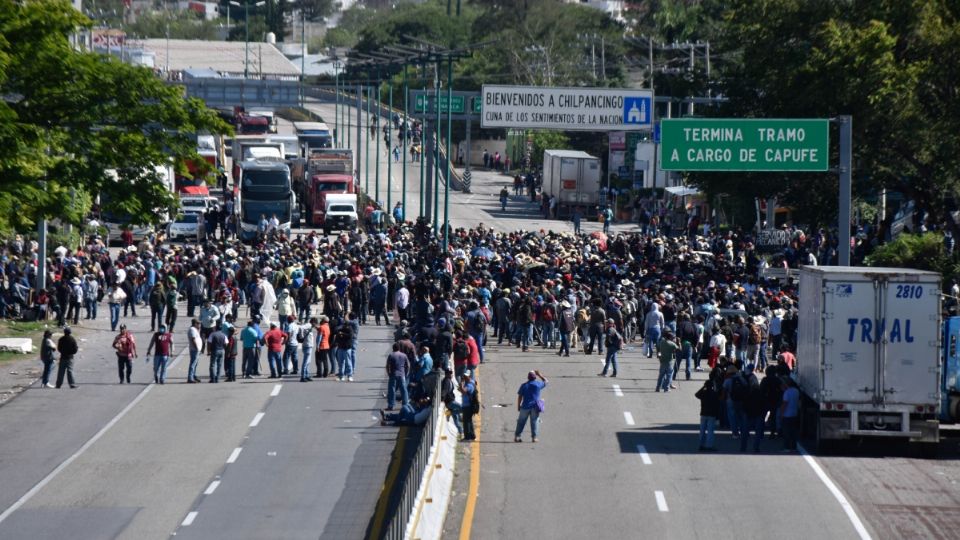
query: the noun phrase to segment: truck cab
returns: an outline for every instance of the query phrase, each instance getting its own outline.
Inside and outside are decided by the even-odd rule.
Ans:
[[[328,235],[332,230],[347,231],[352,231],[356,229],[358,223],[357,206],[357,194],[329,194],[325,200],[325,217],[323,225],[324,234]]]
[[[311,182],[308,190],[307,201],[310,223],[316,226],[324,227],[328,196],[336,194],[355,194],[353,177],[347,174],[319,174],[311,177]]]

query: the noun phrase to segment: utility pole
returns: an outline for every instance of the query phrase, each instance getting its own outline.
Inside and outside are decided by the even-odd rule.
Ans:
[[[339,60],[334,60],[333,65],[335,72],[335,129],[334,146],[338,148],[342,146],[340,144],[341,136],[339,122],[340,117],[339,110]]]
[[[302,51],[301,58],[301,69],[299,89],[301,108],[304,104],[304,99],[303,86],[305,75],[305,59],[307,52],[307,48],[305,40],[305,36],[306,12],[301,4],[301,47]]]
[[[392,161],[393,141],[392,126],[393,104],[393,95],[392,78],[388,86],[388,96],[389,104],[388,111],[390,115],[386,123],[386,132],[387,136],[385,140],[387,143],[387,211],[392,213]]]
[[[365,141],[365,187],[364,191],[369,197],[369,161],[370,137],[368,136]],[[371,88],[368,83],[366,87],[366,125],[368,132],[370,132],[371,120],[370,122],[371,102]]]
[[[445,254],[448,247],[449,223],[449,199],[451,160],[452,108],[453,62],[453,57],[448,55],[447,86],[447,120],[446,143],[446,154],[445,163],[446,167],[444,187],[444,204],[443,241],[442,246]]]
[[[403,68],[403,116],[401,124],[402,134],[401,142],[402,146],[401,150],[403,154],[402,159],[402,205],[404,220],[406,220],[407,214],[407,146],[410,145],[409,140],[409,130],[407,125],[408,119],[408,111],[409,91],[407,77],[407,64],[405,60]]]

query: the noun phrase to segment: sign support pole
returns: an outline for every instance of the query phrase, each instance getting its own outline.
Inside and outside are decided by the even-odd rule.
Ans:
[[[363,109],[362,104],[362,88],[359,82],[356,87],[356,163],[355,181],[358,187],[361,173],[360,156],[363,151],[362,138],[362,113]]]
[[[839,125],[839,197],[838,230],[839,241],[838,246],[839,266],[849,266],[851,262],[851,233],[850,228],[852,189],[852,115],[842,115],[837,117],[836,121]]]

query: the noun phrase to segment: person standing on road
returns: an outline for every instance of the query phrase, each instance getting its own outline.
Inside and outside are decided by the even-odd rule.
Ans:
[[[558,318],[558,325],[560,337],[560,347],[556,356],[561,356],[570,357],[570,339],[571,335],[576,328],[575,317],[570,301],[564,300],[561,303],[561,309]]]
[[[456,387],[456,383],[454,379],[454,373],[452,369],[444,368],[445,375],[441,382],[441,399],[450,413],[450,415],[458,432],[458,440],[462,440],[463,436],[463,429],[461,419],[462,413],[462,409],[459,403],[457,403],[455,391]]]
[[[155,353],[153,357],[154,382],[160,384],[165,384],[166,371],[168,362],[170,357],[174,352],[174,347],[172,333],[167,331],[166,326],[160,326],[158,330],[153,336],[148,346],[147,357],[151,357],[151,350]]]
[[[532,442],[537,443],[539,434],[539,417],[544,408],[541,393],[548,384],[548,380],[537,370],[528,372],[528,380],[520,386],[518,392],[517,405],[519,413],[514,438],[514,442],[522,442],[522,433],[529,418],[531,427]]]
[[[255,326],[254,320],[249,320],[247,325],[241,333],[240,337],[243,345],[243,354],[242,358],[243,366],[243,379],[251,379],[259,361],[257,350],[261,340],[259,332]]]
[[[461,403],[462,425],[464,435],[462,440],[467,441],[471,441],[476,439],[476,435],[473,420],[473,416],[479,412],[479,397],[477,393],[477,387],[475,382],[470,375],[466,374],[461,377],[460,387],[461,397]]]
[[[756,366],[752,363],[747,365],[745,374],[743,376],[747,387],[742,407],[740,448],[740,452],[746,452],[748,439],[752,430],[755,435],[753,450],[757,454],[760,450],[760,442],[763,438],[764,426],[764,416],[765,410],[764,397],[760,388],[760,384],[754,372]]]
[[[337,330],[334,336],[334,343],[336,347],[337,365],[337,373],[338,381],[343,381],[345,377],[351,383],[353,380],[353,366],[350,360],[350,354],[354,339],[353,332],[349,324],[343,322]]]
[[[190,358],[186,383],[199,383],[200,381],[196,375],[196,371],[198,362],[198,358],[203,348],[204,341],[200,329],[201,325],[200,321],[195,318],[193,318],[187,332],[188,349]]]
[[[219,326],[223,314],[218,306],[213,304],[212,300],[205,300],[199,314],[200,326],[200,334],[202,345],[200,351],[201,353],[206,351],[206,343],[207,339],[213,332],[215,327]]]
[[[150,331],[154,331],[158,327],[164,323],[163,314],[166,303],[165,300],[165,291],[162,283],[158,281],[154,285],[149,294],[148,301],[151,313],[151,322]]]
[[[409,357],[400,350],[400,344],[395,342],[392,347],[392,352],[388,355],[386,363],[386,370],[388,378],[387,405],[386,410],[390,411],[394,410],[398,387],[400,393],[402,406],[409,404],[409,398],[407,386],[410,369],[410,362]]]
[[[327,316],[321,316],[319,319],[319,324],[317,328],[317,334],[316,365],[317,378],[326,378],[336,373],[335,363],[335,359],[331,358],[330,344],[331,332],[329,324],[329,320]]]
[[[659,306],[656,301],[651,302],[651,307],[644,320],[645,335],[645,351],[647,358],[652,358],[657,351],[656,347],[660,340],[662,332],[665,326],[665,322],[663,314],[659,310]]]
[[[659,372],[656,389],[657,392],[668,392],[672,388],[676,388],[671,383],[673,364],[679,347],[674,339],[673,333],[668,329],[664,329],[663,336],[658,342],[659,354]]]
[[[119,322],[121,305],[126,298],[125,292],[115,282],[107,288],[105,296],[108,304],[110,316],[111,331],[116,331]]]
[[[604,339],[607,350],[605,365],[599,376],[606,376],[608,369],[612,368],[612,372],[611,377],[617,377],[617,372],[618,368],[617,361],[617,355],[621,349],[623,340],[616,327],[613,319],[607,319],[606,326],[607,326]]]
[[[706,451],[708,452],[715,451],[715,431],[717,419],[720,413],[720,400],[716,382],[712,376],[704,384],[700,390],[694,396],[700,400],[700,423],[699,446],[698,450],[702,452]]]
[[[263,336],[263,341],[267,344],[268,364],[271,373],[270,378],[280,378],[282,371],[282,358],[283,350],[288,339],[288,335],[277,327],[276,323],[271,322],[269,331]]]
[[[227,339],[227,343],[224,356],[225,362],[224,372],[225,374],[225,380],[228,382],[234,382],[236,378],[236,360],[238,352],[237,343],[236,328],[232,326],[226,329]]]
[[[165,293],[165,319],[166,325],[172,333],[176,325],[177,314],[178,289],[175,285],[169,286]],[[164,327],[158,323],[158,327]]]
[[[310,374],[311,359],[314,359],[314,352],[317,342],[317,326],[318,322],[316,318],[310,318],[309,321],[301,325],[297,334],[297,339],[300,343],[302,348],[302,361],[300,369],[300,382],[308,382],[312,381]]]
[[[224,361],[226,351],[229,341],[228,337],[219,326],[206,338],[207,350],[210,358],[209,365],[209,383],[218,383],[220,378],[221,371]],[[230,371],[227,372],[227,379],[230,380]]]
[[[85,320],[95,320],[97,315],[98,298],[100,293],[100,284],[93,274],[88,274],[85,278],[83,285],[83,300],[85,312]]]
[[[50,377],[52,373],[55,359],[55,355],[57,348],[55,343],[52,338],[52,330],[45,330],[42,340],[40,358],[43,365],[43,369],[41,383],[41,388],[54,388],[50,381]]]
[[[299,365],[298,350],[300,344],[297,339],[300,329],[300,325],[296,323],[295,315],[291,314],[281,318],[281,331],[288,335],[283,352],[281,364],[282,369],[281,374],[297,374],[299,370]]]
[[[79,349],[76,339],[72,336],[72,330],[69,326],[63,328],[64,335],[58,340],[57,349],[60,354],[57,379],[56,384],[56,388],[61,388],[65,374],[70,388],[77,388],[74,378],[73,371],[73,359]]]
[[[501,210],[505,213],[509,197],[509,193],[506,187],[503,187],[499,194],[499,199],[501,206]]]
[[[120,325],[120,332],[115,338],[112,345],[116,352],[118,369],[119,383],[122,384],[125,380],[128,385],[131,381],[133,359],[137,356],[135,340],[133,334],[128,331],[126,325]]]
[[[783,430],[784,444],[783,452],[795,452],[797,449],[797,441],[799,429],[800,396],[796,381],[786,376],[783,384],[784,392],[780,411],[781,413]]]
[[[582,210],[579,206],[575,206],[572,212],[571,221],[572,219],[574,230],[574,235],[580,235],[581,233]]]

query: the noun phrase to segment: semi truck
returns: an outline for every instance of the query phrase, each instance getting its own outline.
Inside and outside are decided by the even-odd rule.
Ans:
[[[805,266],[799,271],[799,317],[797,363],[797,381],[803,397],[803,426],[806,433],[813,436],[819,450],[839,441],[854,438],[892,438],[921,443],[939,442],[939,415],[941,393],[939,341],[941,333],[940,316],[941,276],[933,272],[899,268],[823,267]],[[920,448],[931,449],[930,443]]]
[[[356,188],[353,173],[354,160],[352,150],[346,149],[323,149],[312,151],[308,158],[305,169],[305,179],[301,196],[305,204],[308,223],[316,227],[324,227],[326,208],[326,196],[333,194],[356,194]]]
[[[236,136],[232,142],[232,156],[233,166],[231,172],[234,183],[238,181],[240,174],[240,164],[246,161],[267,161],[284,162],[284,143],[269,140],[269,137],[259,136]]]
[[[324,122],[294,122],[293,124],[301,149],[302,156],[309,156],[313,149],[329,148],[332,147],[332,131]]]
[[[261,217],[268,219],[275,215],[279,221],[279,229],[288,235],[295,217],[296,197],[292,189],[289,167],[284,162],[251,160],[240,163],[239,198],[241,237],[244,241],[256,238]]]
[[[601,168],[599,159],[581,151],[569,150],[544,150],[542,182],[542,194],[557,197],[557,215],[569,215],[574,207],[582,207],[588,215],[598,208],[600,201],[601,179]]]

